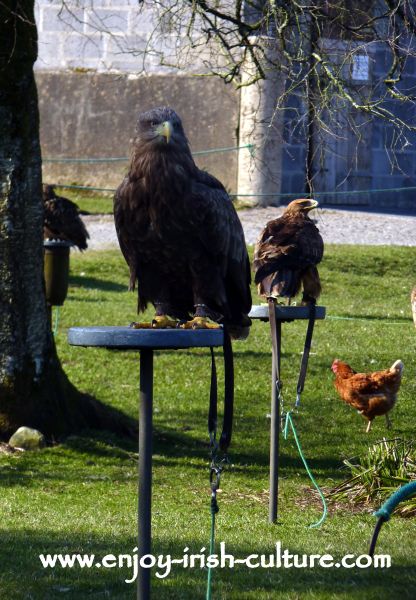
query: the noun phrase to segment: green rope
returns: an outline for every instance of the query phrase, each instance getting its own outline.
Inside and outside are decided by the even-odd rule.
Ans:
[[[209,549],[210,547],[209,555],[212,555],[214,553],[215,539],[215,516],[218,511],[218,505],[216,504],[216,500],[214,495],[211,500],[211,525],[210,544]],[[211,600],[212,596],[212,567],[208,567],[207,584],[206,600]]]
[[[93,191],[108,192],[114,193],[117,190],[114,188],[102,188],[86,186],[79,185],[61,184],[54,184],[54,187],[60,188],[77,189]]]
[[[362,317],[347,317],[343,316],[327,315],[327,319],[334,320],[357,321],[369,323],[376,323],[384,325],[405,325],[408,327],[409,323],[412,321],[411,318],[403,321],[404,322],[398,321],[390,321],[381,317],[368,318]]]
[[[55,320],[53,334],[56,338],[56,336],[58,332],[59,321],[60,313],[60,306],[56,306],[55,309]]]
[[[63,157],[61,158],[44,158],[42,162],[47,163],[84,163],[91,164],[113,162],[125,162],[130,159],[127,157],[114,157],[92,158],[77,158]]]
[[[291,415],[291,411],[286,412],[286,418],[284,430],[284,439],[287,439],[288,435],[288,428],[290,424],[299,453],[308,475],[314,486],[318,492],[321,498],[323,506],[323,512],[321,518],[317,522],[310,525],[309,527],[312,528],[319,527],[325,520],[327,516],[327,507],[326,503],[325,498],[319,486],[313,476],[310,470],[302,451],[295,427]]]
[[[204,150],[200,151],[192,152],[192,155],[196,156],[199,155],[206,155],[214,153],[227,152],[245,149],[249,149],[251,156],[254,151],[255,146],[252,144],[246,144],[246,145],[231,147],[213,148],[215,149]]]
[[[243,197],[291,197],[291,196],[307,198],[311,196],[315,198],[319,196],[336,196],[350,194],[350,195],[363,194],[386,192],[405,191],[416,191],[416,186],[410,186],[408,187],[386,188],[379,188],[359,190],[330,191],[326,192],[314,191],[313,194],[302,191],[304,192],[272,193],[246,194],[237,193],[229,195]]]
[[[360,190],[329,192],[315,192],[313,195],[316,198],[320,196],[337,196],[345,194],[349,194],[353,195],[366,193],[367,194],[385,192],[416,191],[416,186],[414,187],[409,187],[387,188]],[[310,194],[303,192],[290,192],[286,193],[263,193],[251,194],[229,193],[230,198],[242,198],[247,197],[254,198],[259,197],[298,198],[300,197],[307,198],[311,196]],[[103,188],[79,185],[61,184],[55,184],[55,187],[60,188],[76,189],[93,191],[108,192],[114,193],[117,189],[113,188]]]
[[[43,163],[75,163],[79,164],[85,163],[90,164],[114,162],[125,162],[129,160],[129,157],[113,157],[91,158],[77,158],[63,157],[61,158],[47,158],[43,159]],[[235,151],[245,149],[249,149],[251,155],[254,151],[254,144],[246,144],[246,145],[230,147],[223,147],[193,152],[193,156],[200,155],[209,155],[207,154],[226,152]]]

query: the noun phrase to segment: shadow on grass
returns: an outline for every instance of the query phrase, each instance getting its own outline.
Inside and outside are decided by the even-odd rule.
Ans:
[[[89,476],[88,467],[103,459],[111,462],[111,466],[119,469],[128,461],[135,464],[138,460],[137,445],[132,439],[121,438],[106,432],[100,432],[93,430],[86,430],[75,436],[68,436],[61,445],[42,451],[47,453],[48,469],[43,468],[39,452],[28,452],[18,456],[9,464],[3,464],[0,473],[0,487],[12,487],[17,486],[30,487],[41,482],[83,483]],[[154,464],[163,467],[181,466],[186,457],[187,469],[199,472],[208,471],[210,450],[208,442],[171,430],[154,430]],[[268,481],[269,458],[268,449],[245,452],[236,445],[229,451],[232,463],[231,472],[252,478]],[[329,458],[311,458],[308,463],[311,469],[335,480],[345,478],[345,474],[341,470],[341,461]],[[291,457],[284,450],[280,456],[281,464],[280,476],[284,478],[296,472],[303,471],[301,460],[297,455]],[[67,456],[65,469],[62,469],[62,452],[66,449],[86,456],[85,470],[77,468],[73,469],[71,465],[72,458]],[[120,477],[118,473],[112,477],[116,480]],[[188,459],[201,462],[192,462]]]
[[[154,434],[154,452],[158,454],[158,460],[160,464],[164,464],[163,456],[167,458],[166,464],[172,464],[172,462],[182,462],[185,457],[192,457],[204,460],[209,458],[209,442],[188,436],[173,430],[165,430],[157,430]],[[244,471],[249,465],[251,477],[258,473],[259,477],[263,477],[269,466],[269,448],[260,448],[245,450],[243,446],[235,442],[230,448],[229,454],[233,464],[233,471]],[[341,459],[331,458],[309,458],[308,463],[311,469],[315,471],[325,472],[325,476],[336,478],[343,478],[343,474],[339,470],[342,465]],[[303,470],[301,459],[297,456],[288,456],[286,449],[281,447],[280,455],[282,475],[287,475],[287,470]],[[291,451],[294,446],[291,439],[290,444]],[[283,443],[283,435],[281,438]]]
[[[70,275],[69,280],[70,286],[87,288],[88,289],[98,289],[102,291],[112,292],[116,291],[127,292],[127,286],[110,281],[106,280],[99,279],[95,277],[85,276],[81,277],[81,276]]]
[[[136,597],[136,587],[134,583],[126,584],[123,580],[131,577],[131,569],[82,568],[76,566],[72,568],[43,568],[39,554],[95,554],[98,562],[105,555],[131,553],[137,542],[133,531],[130,539],[117,539],[112,536],[107,538],[91,535],[54,532],[8,531],[3,529],[0,541],[0,558],[2,565],[0,579],[2,591],[1,595],[5,598],[51,600],[62,597],[66,599],[95,598],[121,598],[132,599]]]
[[[127,537],[86,534],[30,531],[24,531],[3,530],[0,542],[1,575],[2,597],[41,600],[54,600],[61,596],[67,599],[92,598],[109,598],[132,599],[136,597],[136,583],[127,584],[124,580],[132,578],[133,568],[99,568],[94,566],[111,553],[118,561],[118,555],[136,555],[133,551],[136,545],[135,531]],[[356,600],[391,600],[395,598],[409,599],[414,597],[414,566],[410,564],[392,565],[390,569],[298,568],[263,568],[251,569],[244,565],[213,570],[213,598],[228,600],[283,598],[287,600],[297,598],[348,598]],[[198,567],[185,569],[180,565],[173,565],[170,575],[163,579],[156,578],[154,568],[152,572],[152,596],[161,600],[179,599],[192,600],[205,597],[207,571]],[[162,541],[155,537],[153,541],[153,554],[157,556],[170,554],[174,558],[182,558],[185,545],[189,548],[189,554],[199,553],[203,539],[186,539],[185,531],[181,531],[179,539],[174,533]],[[43,568],[39,554],[71,554],[94,555],[94,564],[93,568],[61,568]],[[226,552],[240,559],[253,554],[264,554],[267,560],[275,551],[275,547],[255,547],[244,544],[226,544]],[[288,552],[302,556],[305,550],[291,545]],[[358,555],[365,550],[367,540],[363,540],[363,547],[351,549]],[[316,553],[325,554],[325,548],[317,546]],[[341,559],[341,551],[339,556],[334,556],[335,560]]]

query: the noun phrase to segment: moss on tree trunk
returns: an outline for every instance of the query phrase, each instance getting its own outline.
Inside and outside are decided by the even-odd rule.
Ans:
[[[33,65],[37,55],[37,33],[33,12],[34,0],[17,2],[0,2],[0,435],[6,436],[21,425],[34,426],[50,437],[57,437],[87,427],[103,427],[121,433],[132,433],[130,421],[87,396],[77,391],[67,378],[59,362],[50,328],[44,291],[43,270],[43,206],[41,188],[41,156],[39,140],[39,119],[36,87],[33,72]]]

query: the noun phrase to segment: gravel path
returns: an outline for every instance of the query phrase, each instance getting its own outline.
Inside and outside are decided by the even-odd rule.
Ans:
[[[416,215],[409,216],[384,214],[336,209],[321,209],[312,213],[326,243],[345,244],[390,245],[416,246]],[[90,235],[89,248],[94,249],[100,249],[118,247],[112,215],[100,216],[96,215],[83,217]],[[239,211],[239,216],[243,226],[247,243],[254,244],[260,232],[267,221],[277,217],[283,212],[283,208],[270,208],[257,208]]]

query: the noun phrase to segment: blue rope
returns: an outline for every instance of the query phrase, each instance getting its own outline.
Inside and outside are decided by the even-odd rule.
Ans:
[[[290,424],[298,450],[299,454],[301,458],[308,475],[314,486],[318,492],[321,498],[323,506],[323,512],[321,517],[317,522],[308,526],[311,528],[319,527],[325,520],[327,516],[327,506],[325,498],[310,469],[303,454],[301,447],[294,424],[291,415],[291,411],[286,412],[286,417],[284,429],[284,439],[287,439],[288,435],[288,428]]]
[[[396,490],[374,514],[374,516],[381,518],[385,521],[389,520],[392,512],[400,502],[409,498],[416,494],[416,482],[413,481],[409,483],[402,486]]]

